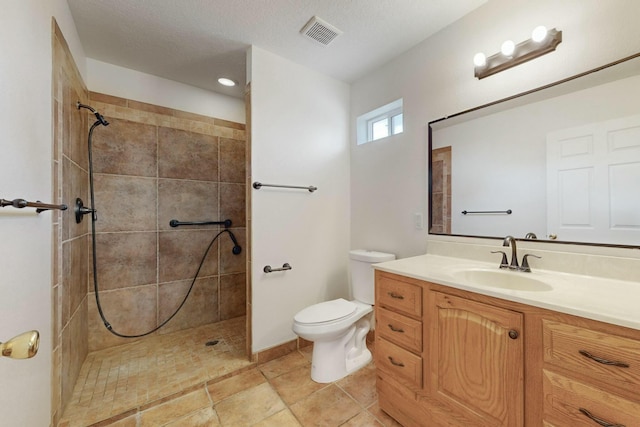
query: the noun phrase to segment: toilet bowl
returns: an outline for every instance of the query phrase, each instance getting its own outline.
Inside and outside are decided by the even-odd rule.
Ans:
[[[350,251],[352,286],[354,300],[350,301],[341,298],[312,305],[303,309],[294,316],[293,331],[302,338],[313,342],[311,377],[315,382],[326,383],[335,381],[361,368],[371,361],[372,356],[366,345],[366,336],[370,329],[374,298],[374,275],[371,264],[395,259],[395,255],[363,250]]]

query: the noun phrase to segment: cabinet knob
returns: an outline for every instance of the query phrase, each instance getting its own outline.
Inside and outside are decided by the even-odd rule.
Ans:
[[[519,332],[513,329],[509,331],[508,334],[510,338],[515,340],[516,339],[519,337]]]

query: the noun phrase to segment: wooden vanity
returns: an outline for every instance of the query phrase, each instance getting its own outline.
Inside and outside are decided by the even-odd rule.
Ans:
[[[611,324],[459,289],[376,269],[376,337],[375,360],[377,371],[377,388],[380,407],[404,426],[507,427],[529,426],[560,427],[640,427],[640,330]]]

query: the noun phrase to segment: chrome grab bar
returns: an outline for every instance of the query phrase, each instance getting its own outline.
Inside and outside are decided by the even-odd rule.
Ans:
[[[269,265],[266,265],[263,269],[263,270],[265,273],[269,273],[273,272],[290,270],[292,269],[291,265],[287,263],[284,263],[282,267],[283,268],[273,268]]]
[[[24,199],[15,199],[11,201],[4,199],[0,199],[0,207],[13,206],[11,207],[17,208],[32,207],[37,208],[36,211],[38,213],[48,210],[53,209],[66,210],[68,206],[64,204],[58,205],[42,203],[38,201],[36,202],[29,202]]]
[[[317,187],[313,186],[297,186],[285,185],[267,184],[261,183],[257,181],[253,183],[253,188],[258,190],[263,187],[273,187],[282,188],[303,189],[310,191],[308,192],[313,192],[317,190]]]

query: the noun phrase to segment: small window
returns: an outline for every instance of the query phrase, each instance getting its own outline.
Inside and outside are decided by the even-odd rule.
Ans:
[[[378,108],[357,118],[357,144],[359,145],[403,132],[403,118],[402,99],[393,102]]]

